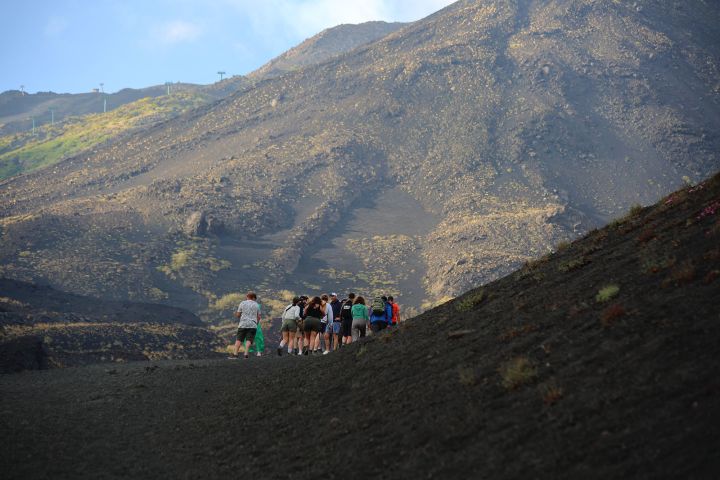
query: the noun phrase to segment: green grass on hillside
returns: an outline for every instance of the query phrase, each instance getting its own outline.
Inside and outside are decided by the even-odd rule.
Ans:
[[[28,132],[0,137],[0,179],[52,165],[63,159],[81,152],[124,132],[144,124],[151,124],[171,118],[191,109],[206,104],[209,98],[195,93],[184,92],[166,96],[140,99],[103,114],[92,114],[69,118],[62,122],[52,126],[46,125],[36,129],[36,135]]]

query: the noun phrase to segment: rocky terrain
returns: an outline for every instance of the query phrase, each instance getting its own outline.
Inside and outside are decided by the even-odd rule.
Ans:
[[[0,463],[5,478],[221,478],[240,473],[253,478],[488,478],[499,479],[716,478],[720,469],[720,364],[717,353],[720,333],[720,178],[720,174],[706,182],[677,191],[650,208],[634,208],[623,218],[525,266],[511,274],[408,321],[392,331],[376,335],[327,356],[250,358],[246,361],[168,361],[0,375],[0,423],[4,431]],[[307,426],[302,420],[320,408],[324,412]],[[348,455],[349,445],[361,450]]]
[[[0,275],[21,280],[47,282],[64,290],[119,300],[161,301],[191,309],[210,321],[220,322],[228,313],[217,309],[225,297],[253,288],[265,299],[277,298],[280,291],[350,290],[397,293],[406,307],[420,308],[457,295],[473,285],[486,283],[621,214],[634,204],[649,204],[681,185],[702,180],[719,167],[720,88],[718,66],[720,12],[707,2],[499,1],[462,0],[429,17],[317,64],[269,77],[222,100],[39,171],[0,183]]]
[[[279,76],[292,71],[321,63],[339,55],[382,38],[406,25],[400,22],[390,23],[379,21],[373,21],[356,25],[350,24],[345,24],[327,29],[308,39],[274,59],[248,75],[251,80],[259,80]]]
[[[32,369],[54,368],[105,362],[123,362],[131,360],[151,360],[173,358],[206,358],[218,355],[218,351],[224,352],[226,344],[213,332],[207,329],[198,317],[190,312],[179,308],[157,304],[107,301],[58,291],[53,288],[6,279],[0,279],[0,373]]]

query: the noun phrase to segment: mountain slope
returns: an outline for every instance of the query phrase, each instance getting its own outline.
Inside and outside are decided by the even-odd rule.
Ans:
[[[374,21],[355,25],[353,24],[341,25],[327,29],[312,37],[282,54],[248,75],[249,79],[258,80],[278,76],[294,70],[323,62],[341,54],[384,37],[406,25],[398,22],[390,23],[379,21]]]
[[[621,221],[601,229],[516,272],[402,324],[398,329],[368,338],[331,355],[316,357],[271,357],[235,362],[129,364],[110,371],[89,368],[0,377],[0,420],[13,440],[0,450],[0,463],[8,478],[106,477],[110,478],[225,477],[241,469],[252,477],[433,478],[561,479],[654,478],[715,478],[720,467],[717,451],[720,441],[720,364],[717,353],[720,336],[720,174],[712,179],[669,196],[652,208],[635,209]],[[326,413],[308,429],[287,420],[328,405]],[[362,445],[363,455],[347,455],[347,445]]]
[[[61,292],[48,287],[0,278],[0,374],[27,369],[55,368],[102,362],[118,362],[167,358],[208,358],[218,354],[215,350],[224,349],[224,343],[212,332],[204,328],[200,319],[189,311],[159,304],[105,301],[95,298]]]
[[[150,291],[163,290],[170,301],[201,312],[226,295],[253,287],[265,298],[275,298],[281,291],[351,290],[398,293],[409,308],[456,295],[472,285],[487,282],[548,251],[551,247],[612,219],[635,203],[648,204],[683,183],[698,181],[718,169],[720,102],[718,66],[720,13],[704,2],[640,2],[636,5],[582,0],[525,2],[462,1],[370,44],[316,66],[287,73],[190,114],[54,167],[0,184],[2,275],[23,279],[41,278],[69,290],[116,298],[147,299]],[[208,309],[207,315],[219,321],[219,314]]]

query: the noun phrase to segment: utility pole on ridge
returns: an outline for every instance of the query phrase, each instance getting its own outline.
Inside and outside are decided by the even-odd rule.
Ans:
[[[220,71],[216,72],[218,73],[220,77],[220,81],[224,80],[223,79],[223,75],[227,74],[226,73],[225,71]]]

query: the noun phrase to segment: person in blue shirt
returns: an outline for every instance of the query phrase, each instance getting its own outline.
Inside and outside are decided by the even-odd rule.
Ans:
[[[373,301],[370,308],[370,327],[373,333],[377,333],[388,327],[392,320],[392,305],[388,303],[386,295],[381,297],[376,297]]]

